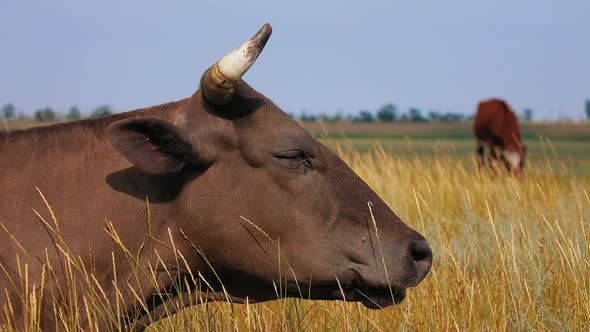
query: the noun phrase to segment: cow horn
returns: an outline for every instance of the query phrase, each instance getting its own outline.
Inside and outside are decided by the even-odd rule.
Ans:
[[[201,78],[201,86],[205,99],[214,104],[222,105],[228,102],[231,98],[233,87],[242,77],[254,63],[262,51],[272,32],[272,27],[266,22],[258,32],[241,46],[226,55],[206,71]]]

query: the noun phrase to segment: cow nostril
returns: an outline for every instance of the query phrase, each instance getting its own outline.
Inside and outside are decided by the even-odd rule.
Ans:
[[[425,239],[416,240],[412,241],[410,249],[411,249],[411,255],[419,270],[421,270],[420,272],[424,274],[424,276],[429,272],[430,266],[432,262],[432,251],[430,247]]]

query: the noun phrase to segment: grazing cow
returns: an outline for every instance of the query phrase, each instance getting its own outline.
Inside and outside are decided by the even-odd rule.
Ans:
[[[474,122],[474,132],[477,139],[477,145],[478,163],[481,168],[484,164],[484,145],[489,146],[488,164],[493,165],[495,160],[502,159],[507,169],[517,175],[522,175],[523,166],[526,149],[526,145],[521,142],[521,135],[516,116],[514,112],[505,101],[498,99],[488,99],[480,102]]]
[[[373,309],[401,302],[407,288],[417,286],[429,271],[433,255],[425,239],[409,227],[334,153],[309,135],[298,123],[241,79],[260,54],[272,31],[267,23],[250,40],[215,63],[201,77],[199,89],[188,99],[91,120],[85,120],[0,134],[0,298],[0,325],[27,328],[27,315],[41,317],[40,328],[50,330],[69,323],[60,313],[77,312],[81,318],[73,326],[85,330],[90,323],[102,330],[121,328],[121,322],[112,321],[107,312],[122,312],[126,319],[122,328],[140,330],[152,322],[194,303],[217,300],[254,303],[282,297],[358,301]],[[28,305],[34,299],[43,299],[39,312],[30,313]]]

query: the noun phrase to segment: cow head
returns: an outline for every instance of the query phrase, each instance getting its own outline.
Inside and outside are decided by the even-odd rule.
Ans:
[[[524,160],[527,148],[525,144],[518,142],[515,148],[507,148],[502,151],[502,158],[504,161],[505,165],[508,170],[516,175],[520,176],[523,174]]]
[[[118,151],[144,173],[171,178],[182,177],[189,180],[171,203],[171,222],[181,228],[194,247],[200,248],[208,263],[198,263],[199,272],[211,282],[219,279],[234,301],[262,301],[274,299],[279,295],[317,299],[343,299],[363,302],[367,307],[378,308],[398,302],[404,298],[406,288],[416,286],[428,273],[432,260],[431,250],[424,238],[406,225],[391,210],[338,156],[312,137],[296,122],[269,100],[240,79],[258,57],[271,33],[271,26],[266,23],[256,35],[208,69],[201,78],[200,88],[178,112],[172,122],[146,118],[133,118],[113,123],[108,129],[109,138]]]

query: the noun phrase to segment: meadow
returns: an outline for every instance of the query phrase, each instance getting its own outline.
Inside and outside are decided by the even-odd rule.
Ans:
[[[323,142],[335,150],[390,206],[400,218],[427,238],[434,252],[432,271],[419,286],[409,290],[407,298],[399,305],[379,310],[368,309],[356,303],[284,299],[258,304],[209,303],[193,306],[151,326],[148,331],[174,331],[185,330],[208,331],[386,331],[589,331],[590,327],[590,129],[586,124],[580,129],[548,127],[543,123],[534,128],[524,126],[525,140],[529,147],[524,179],[517,179],[504,174],[491,175],[476,168],[474,141],[468,135],[468,126],[419,128],[410,133],[380,129],[338,129],[337,124],[316,124],[305,126]],[[64,324],[64,330],[76,330],[74,318],[71,324]],[[87,303],[100,302],[98,293],[91,299]],[[74,315],[98,316],[72,311]],[[539,135],[539,128],[549,131]],[[108,315],[121,315],[115,310]],[[110,317],[117,322],[121,317]]]

